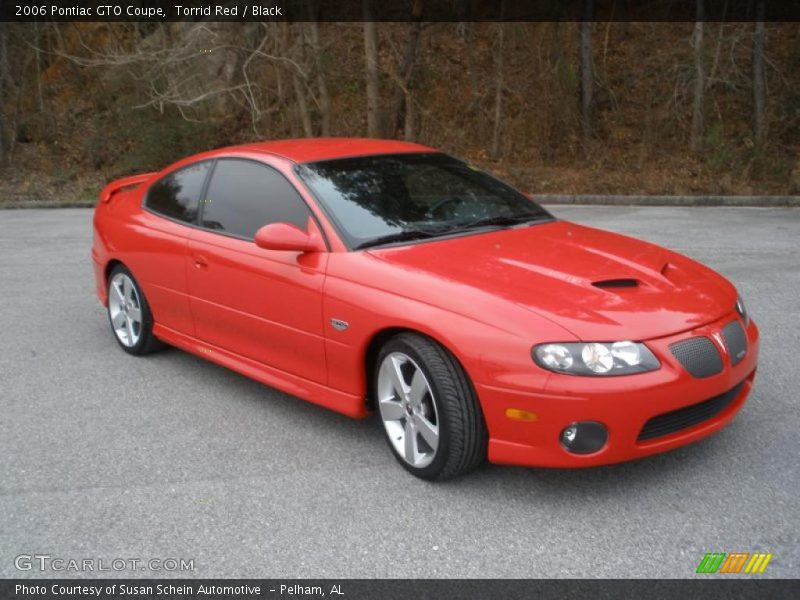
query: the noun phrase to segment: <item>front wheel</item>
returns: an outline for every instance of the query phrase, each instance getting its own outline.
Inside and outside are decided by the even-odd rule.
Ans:
[[[428,338],[417,334],[406,333],[393,337],[379,352],[374,380],[374,394],[384,430],[391,450],[403,467],[416,476],[428,480],[445,480],[465,473],[477,467],[485,460],[487,439],[487,434],[477,395],[466,373],[453,356],[442,347]]]

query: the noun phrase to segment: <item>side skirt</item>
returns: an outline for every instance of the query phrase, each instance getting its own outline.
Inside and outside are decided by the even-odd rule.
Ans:
[[[153,327],[153,334],[162,341],[230,369],[254,380],[292,395],[353,418],[365,418],[369,413],[363,398],[342,392],[266,365],[223,349],[200,341],[192,337],[155,323]]]

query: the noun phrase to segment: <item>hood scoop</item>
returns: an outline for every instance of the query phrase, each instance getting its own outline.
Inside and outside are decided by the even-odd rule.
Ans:
[[[616,279],[610,279],[595,281],[591,284],[597,288],[604,289],[635,288],[639,286],[639,282],[637,279],[629,278],[620,278]]]

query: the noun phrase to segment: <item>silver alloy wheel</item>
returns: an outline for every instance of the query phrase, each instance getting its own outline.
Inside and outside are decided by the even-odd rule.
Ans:
[[[379,411],[389,439],[398,454],[409,465],[416,468],[424,468],[431,464],[436,456],[440,438],[439,427],[439,417],[435,399],[430,385],[422,370],[408,355],[400,352],[393,352],[385,357],[378,371],[377,390]]]
[[[126,273],[118,273],[110,280],[108,294],[108,308],[113,330],[119,341],[126,347],[132,347],[136,345],[140,338],[142,331],[142,309],[139,295],[131,278]]]

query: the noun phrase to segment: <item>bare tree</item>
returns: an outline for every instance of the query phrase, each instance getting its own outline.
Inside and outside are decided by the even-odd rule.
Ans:
[[[301,34],[293,45],[289,35],[294,30],[286,23],[247,24],[235,29],[224,23],[191,23],[165,24],[142,35],[121,35],[123,26],[135,32],[132,25],[121,25],[110,30],[113,34],[99,48],[83,40],[79,29],[72,32],[77,39],[77,51],[66,52],[64,43],[57,44],[52,53],[81,66],[101,69],[111,72],[123,73],[140,88],[143,100],[130,108],[139,109],[151,107],[163,112],[166,107],[172,106],[188,121],[202,122],[216,117],[230,101],[250,115],[254,134],[260,135],[258,124],[262,117],[275,113],[297,118],[284,120],[294,128],[300,126],[304,135],[314,135],[308,104],[308,72],[302,65],[304,46]],[[277,88],[277,94],[269,81],[272,76]]]
[[[320,41],[319,24],[316,20],[316,15],[314,9],[315,3],[310,3],[309,6],[313,19],[308,23],[309,35],[309,40],[313,57],[317,86],[319,93],[319,103],[321,122],[321,136],[329,136],[331,131],[331,102],[326,80],[324,74],[323,53]]]
[[[711,86],[716,75],[720,63],[721,51],[724,37],[725,25],[725,19],[727,14],[728,0],[724,0],[718,30],[716,47],[709,75],[706,79],[706,86],[707,88]]]
[[[41,58],[39,48],[41,44],[38,20],[33,23],[35,44],[34,48],[35,58],[36,73],[37,95],[39,111],[44,113],[44,103],[42,89]]]
[[[364,33],[365,47],[366,75],[367,115],[367,136],[372,137],[381,137],[382,129],[381,124],[380,93],[378,63],[378,47],[376,23],[371,20],[373,16],[372,9],[372,0],[363,0]]]
[[[416,61],[420,35],[422,28],[422,17],[424,5],[424,0],[414,0],[412,5],[411,20],[408,25],[408,29],[405,50],[398,74],[389,120],[390,134],[396,137],[405,124],[407,111],[412,99],[411,94],[412,77]],[[408,131],[404,136],[409,139]]]
[[[592,135],[592,102],[594,78],[593,67],[592,36],[593,24],[592,20],[593,8],[593,0],[584,0],[584,9],[583,20],[580,27],[580,35],[581,111],[581,119],[584,153],[587,153]]]
[[[703,132],[703,107],[705,80],[703,54],[704,0],[696,0],[696,20],[692,40],[694,51],[695,77],[690,144],[691,152],[698,152]]]
[[[295,94],[299,116],[303,131],[304,137],[313,137],[314,133],[311,117],[309,110],[307,101],[305,83],[301,78],[298,70],[292,70],[292,82]],[[297,56],[295,60],[299,63],[302,62],[305,48],[305,40],[303,24],[301,23],[297,25],[298,31],[296,49]]]
[[[765,0],[755,0],[756,19],[753,43],[753,103],[754,113],[753,117],[755,145],[758,151],[762,150],[766,141],[766,84],[765,61]]]
[[[403,136],[406,141],[412,141],[416,139],[416,116],[417,111],[410,97],[405,106],[405,111],[403,129]]]
[[[4,163],[6,158],[6,124],[7,120],[5,98],[7,87],[8,73],[6,24],[0,22],[0,164]]]
[[[470,88],[470,102],[468,111],[479,101],[480,80],[476,63],[476,52],[475,48],[476,44],[475,23],[471,22],[465,22],[464,27],[465,32],[464,41],[466,48],[467,69],[469,74]]]
[[[502,100],[504,84],[504,67],[503,63],[505,28],[505,23],[501,22],[496,24],[497,30],[495,69],[495,90],[494,117],[492,141],[490,150],[490,154],[493,159],[499,158],[500,148],[500,134],[502,118]]]

